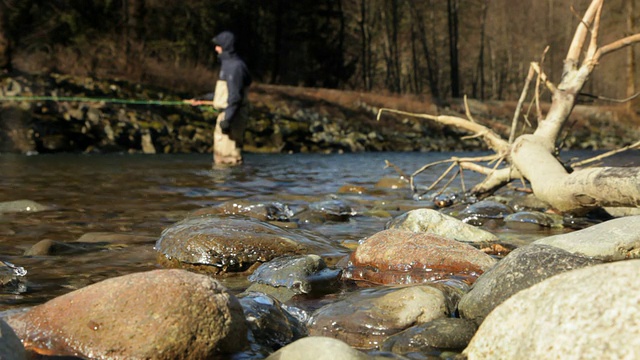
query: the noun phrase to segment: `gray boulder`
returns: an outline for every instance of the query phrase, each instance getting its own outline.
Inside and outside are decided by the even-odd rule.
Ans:
[[[469,359],[637,359],[640,355],[640,282],[636,281],[640,269],[640,260],[629,260],[592,266],[557,275],[517,293],[497,307],[488,315],[463,353]]]
[[[552,236],[537,240],[534,244],[542,244],[554,246],[576,254],[600,259],[608,261],[614,261],[635,258],[640,258],[640,216],[630,216],[615,219],[577,231],[565,234]]]
[[[511,252],[494,267],[479,277],[468,293],[463,296],[458,306],[459,311],[461,316],[480,324],[493,309],[514,294],[554,275],[571,270],[601,263],[601,261],[575,255],[564,250],[545,245],[529,245],[517,249]]]

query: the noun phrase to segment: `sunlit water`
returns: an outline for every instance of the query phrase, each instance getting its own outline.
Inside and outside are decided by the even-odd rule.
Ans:
[[[393,168],[385,168],[385,159],[409,174],[427,163],[461,154],[441,153],[364,153],[323,155],[317,154],[269,155],[248,154],[244,165],[231,168],[211,168],[211,155],[42,155],[36,156],[0,155],[0,202],[27,199],[52,207],[51,210],[34,213],[0,213],[0,259],[27,269],[27,290],[21,293],[0,293],[0,311],[42,303],[56,296],[110,277],[158,268],[153,246],[163,229],[182,219],[191,211],[236,199],[247,199],[256,203],[278,201],[296,209],[334,196],[347,198],[360,214],[383,202],[400,201],[413,202],[410,189],[376,190],[375,185],[381,178],[398,176]],[[84,234],[96,232],[148,236],[149,240],[141,243],[110,247],[82,253],[57,256],[23,256],[24,252],[37,242],[46,239],[64,242],[75,241]],[[362,239],[382,229],[389,218],[372,216],[357,216],[345,223],[328,223],[314,226],[309,229],[338,243]],[[346,184],[358,185],[371,190],[364,194],[338,194],[339,188]],[[625,165],[638,161],[638,153],[630,153],[609,162]],[[418,181],[423,185],[440,175],[439,171],[420,175]],[[470,184],[480,179],[477,175],[465,174],[465,180]]]

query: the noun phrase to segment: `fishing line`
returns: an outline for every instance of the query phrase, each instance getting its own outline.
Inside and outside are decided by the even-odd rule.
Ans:
[[[192,105],[181,100],[141,100],[129,99],[107,98],[72,97],[56,96],[0,96],[0,102],[5,101],[19,102],[22,101],[45,101],[68,102],[94,102],[140,105],[166,105],[170,106],[181,105],[187,105],[191,106]]]

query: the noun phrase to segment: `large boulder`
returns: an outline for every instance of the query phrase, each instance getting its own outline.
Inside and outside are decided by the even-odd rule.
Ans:
[[[478,278],[468,293],[463,296],[458,306],[461,316],[480,324],[493,309],[514,294],[554,275],[571,270],[601,263],[600,261],[576,255],[557,248],[545,245],[530,245],[515,249],[490,270]]]
[[[66,294],[34,307],[27,312],[9,316],[7,321],[30,350],[53,355],[74,355],[89,358],[138,359],[204,359],[219,354],[234,353],[247,347],[247,327],[242,308],[238,300],[214,279],[182,270],[155,270],[149,272],[137,273],[109,279]]]
[[[226,273],[249,274],[262,264],[281,256],[312,253],[322,255],[342,255],[338,247],[330,244],[326,239],[314,238],[255,219],[243,217],[202,215],[187,218],[164,230],[155,246],[156,250],[160,253],[158,259],[161,264],[168,267],[179,267],[216,275]]]
[[[640,271],[640,260],[629,260],[592,266],[559,274],[515,294],[493,310],[486,318],[463,353],[469,359],[634,359],[640,356],[640,286],[636,276]]]
[[[640,216],[630,216],[611,220],[577,231],[565,234],[552,236],[537,240],[534,244],[542,244],[554,246],[576,254],[611,261],[621,260],[633,258],[640,258]]]

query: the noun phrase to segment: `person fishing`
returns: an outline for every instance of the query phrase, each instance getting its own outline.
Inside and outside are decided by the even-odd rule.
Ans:
[[[217,117],[214,133],[213,155],[215,164],[234,165],[241,164],[243,160],[242,151],[244,136],[249,114],[248,88],[253,80],[245,63],[235,51],[235,35],[228,31],[224,31],[212,39],[215,46],[215,50],[221,63],[219,78],[216,84],[214,93],[205,95],[202,99],[190,99],[184,101],[194,106],[211,105],[220,112]]]

